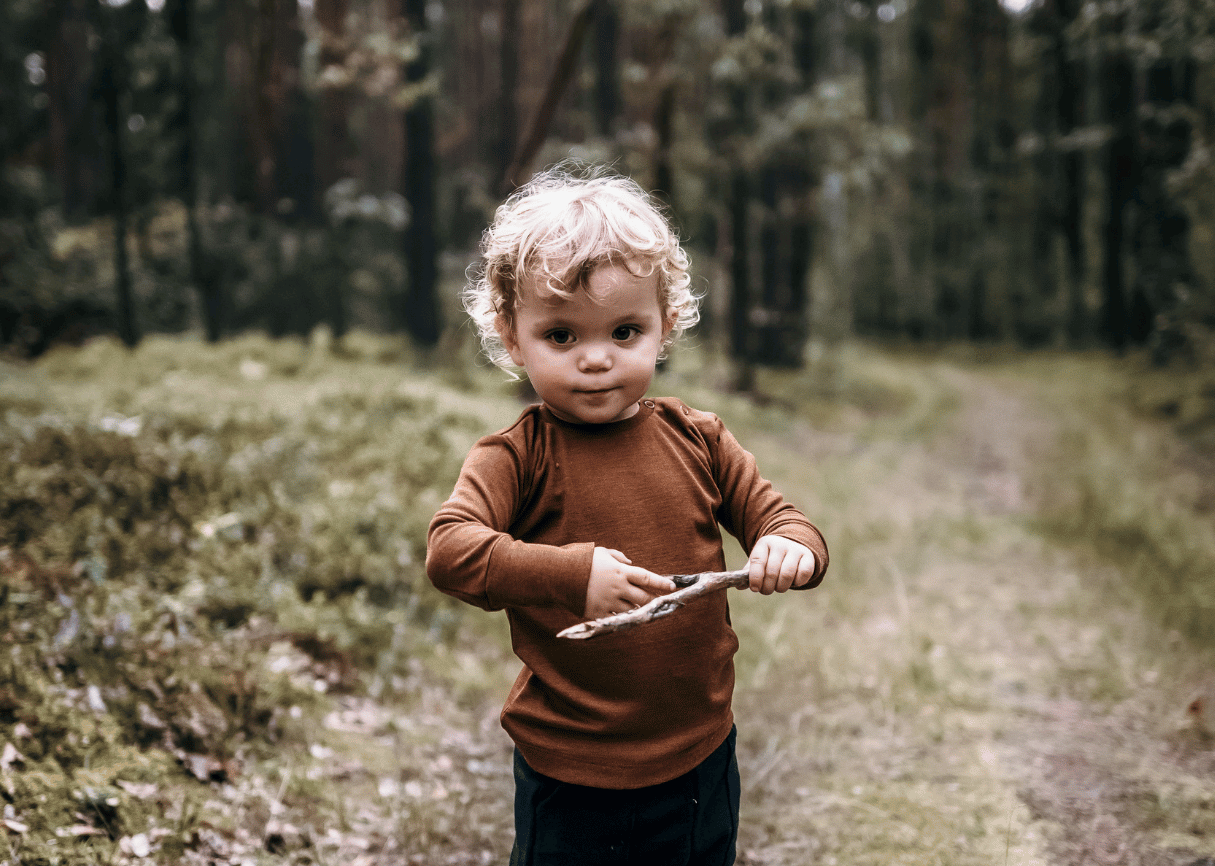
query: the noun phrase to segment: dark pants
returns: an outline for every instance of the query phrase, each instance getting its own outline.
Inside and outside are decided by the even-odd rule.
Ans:
[[[538,773],[526,763],[516,749],[514,757],[516,840],[510,866],[733,866],[739,813],[740,784],[735,749],[736,733],[733,729],[721,746],[696,768],[680,777],[652,787],[629,790],[600,789],[564,783]]]

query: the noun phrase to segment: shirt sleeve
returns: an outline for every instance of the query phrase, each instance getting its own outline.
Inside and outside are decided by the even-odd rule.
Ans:
[[[508,607],[562,607],[578,615],[583,614],[594,548],[593,542],[558,546],[525,543],[512,538],[508,531],[525,495],[525,461],[514,442],[499,434],[478,441],[466,459],[451,496],[438,511],[429,525],[426,562],[427,576],[440,591],[486,610],[498,610]]]
[[[768,480],[762,477],[753,455],[746,451],[716,416],[709,415],[700,427],[712,456],[713,470],[722,499],[717,517],[721,526],[737,538],[749,554],[760,538],[769,535],[779,535],[804,545],[815,554],[815,567],[812,579],[797,589],[809,589],[821,583],[830,560],[823,534],[796,508],[787,502]]]

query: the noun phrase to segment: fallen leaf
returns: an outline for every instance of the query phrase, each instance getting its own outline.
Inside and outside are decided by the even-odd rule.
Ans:
[[[151,852],[151,844],[146,834],[141,833],[132,836],[122,837],[119,841],[120,850],[141,859],[149,856]]]
[[[7,771],[10,765],[24,763],[25,759],[12,743],[6,742],[2,751],[0,751],[0,770]]]
[[[137,798],[143,800],[149,799],[155,796],[158,792],[158,786],[153,783],[138,783],[119,780],[115,782],[116,786]]]
[[[236,776],[236,761],[221,761],[209,755],[186,753],[180,753],[178,756],[185,768],[198,780],[204,782],[218,782],[229,781]]]

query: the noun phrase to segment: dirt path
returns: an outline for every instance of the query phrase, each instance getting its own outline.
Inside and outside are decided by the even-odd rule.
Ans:
[[[1203,741],[1184,726],[1185,684],[1164,681],[1159,637],[1115,570],[1042,536],[1036,526],[1041,465],[1061,432],[1059,416],[1006,381],[943,366],[934,372],[957,402],[952,418],[921,443],[886,440],[825,442],[821,459],[802,465],[772,459],[790,496],[814,496],[839,555],[819,603],[788,603],[771,618],[760,600],[742,599],[739,618],[768,654],[745,668],[739,698],[752,796],[747,803],[743,863],[1207,864],[1215,849],[1215,762]]]
[[[1183,723],[1187,687],[1161,666],[1170,653],[1115,569],[1042,534],[1039,524],[1041,466],[1061,431],[1060,416],[1008,378],[943,364],[917,368],[935,399],[910,409],[893,427],[862,418],[831,433],[755,420],[745,438],[768,475],[822,526],[833,550],[832,574],[822,588],[804,596],[765,599],[736,592],[732,600],[741,643],[737,700],[744,793],[740,864],[808,864],[1210,864],[1215,853],[1215,752]],[[317,724],[311,747],[233,785],[223,797],[239,799],[250,816],[249,850],[328,863],[504,864],[511,838],[509,744],[497,725],[497,706],[516,669],[497,619],[472,615],[461,639],[397,686],[411,701],[388,709],[369,699],[349,699]],[[234,854],[235,842],[218,840],[214,853]]]

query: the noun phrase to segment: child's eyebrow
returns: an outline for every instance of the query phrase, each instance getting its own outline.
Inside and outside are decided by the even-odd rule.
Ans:
[[[534,324],[537,330],[545,330],[555,328],[571,328],[576,327],[577,322],[567,316],[556,313],[551,315],[541,315],[535,319]]]

